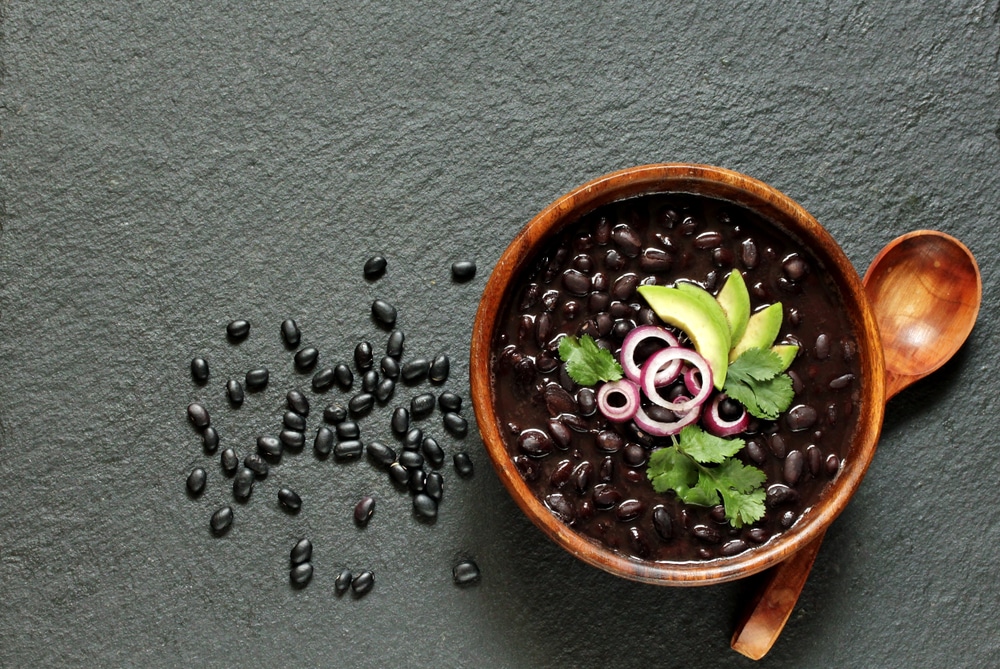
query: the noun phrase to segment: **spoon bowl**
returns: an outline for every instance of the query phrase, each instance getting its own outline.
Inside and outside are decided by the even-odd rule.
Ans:
[[[885,360],[886,400],[943,366],[962,346],[974,326],[981,305],[982,283],[979,268],[970,250],[955,238],[937,231],[922,230],[909,233],[892,241],[874,258],[862,282],[878,326]],[[761,588],[744,612],[731,641],[732,648],[753,659],[762,659],[778,638],[800,595],[822,542],[822,536],[769,571]]]

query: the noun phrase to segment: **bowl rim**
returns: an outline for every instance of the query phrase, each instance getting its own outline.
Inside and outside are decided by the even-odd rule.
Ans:
[[[687,586],[730,581],[757,573],[782,561],[814,541],[819,539],[855,493],[874,455],[885,409],[885,372],[882,348],[875,318],[856,270],[830,234],[802,207],[786,195],[759,180],[725,168],[692,163],[661,163],[632,167],[600,176],[566,193],[540,212],[520,230],[499,258],[485,286],[474,323],[470,352],[470,379],[473,405],[480,433],[496,472],[518,506],[550,539],[583,561],[616,575],[646,583]],[[513,280],[530,259],[538,245],[598,206],[630,197],[665,192],[694,193],[728,200],[757,211],[812,247],[841,292],[856,332],[862,377],[854,440],[840,471],[818,502],[807,508],[792,527],[771,540],[736,555],[703,561],[659,562],[641,560],[614,551],[570,528],[557,518],[533,494],[514,465],[501,436],[493,401],[491,344],[504,299]]]

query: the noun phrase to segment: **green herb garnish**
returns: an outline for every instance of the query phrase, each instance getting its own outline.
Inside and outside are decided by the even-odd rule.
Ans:
[[[755,467],[745,465],[733,456],[746,445],[742,438],[726,439],[708,434],[696,426],[691,425],[684,428],[674,440],[674,445],[654,450],[650,456],[647,475],[656,491],[662,493],[673,490],[684,503],[702,506],[713,506],[722,501],[727,519],[734,528],[757,521],[765,515],[765,492],[762,486],[767,477],[763,471]]]
[[[794,395],[791,378],[782,371],[785,367],[778,355],[769,350],[757,348],[749,348],[730,364],[723,390],[728,396],[744,405],[750,414],[760,419],[775,420],[781,412],[787,410],[791,403]]]
[[[559,356],[566,364],[566,371],[573,380],[582,386],[592,386],[601,381],[617,381],[623,377],[623,371],[621,366],[610,351],[598,347],[592,336],[584,335],[579,338],[571,336],[564,337],[559,344]]]

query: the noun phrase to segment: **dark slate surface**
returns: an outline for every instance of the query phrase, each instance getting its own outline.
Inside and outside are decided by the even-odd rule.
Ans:
[[[890,404],[880,451],[858,496],[832,529],[787,632],[761,667],[989,667],[1000,652],[996,427],[997,227],[1000,208],[1000,32],[997,2],[787,3],[613,3],[564,9],[502,0],[494,3],[148,2],[64,2],[3,3],[0,285],[0,666],[181,666],[750,667],[727,646],[734,620],[753,582],[692,589],[657,588],[620,580],[584,565],[545,540],[501,490],[477,436],[442,440],[449,453],[465,447],[477,462],[475,477],[461,481],[446,467],[446,497],[436,524],[417,522],[407,500],[367,463],[317,462],[308,446],[261,481],[225,538],[210,535],[208,516],[232,496],[215,458],[205,456],[183,413],[189,400],[205,399],[226,444],[246,454],[256,433],[276,433],[284,390],[309,381],[294,371],[278,336],[281,319],[295,317],[325,363],[345,360],[361,338],[385,345],[367,310],[376,295],[397,304],[410,355],[452,354],[449,388],[468,392],[468,339],[479,292],[505,244],[535,212],[578,183],[614,169],[657,161],[698,161],[742,170],[792,195],[828,227],[860,271],[890,238],[917,227],[939,228],[965,240],[983,264],[985,303],[977,329],[955,361]],[[259,363],[272,367],[271,385],[236,412],[224,403],[224,382]],[[288,585],[287,553],[302,535],[313,539],[315,577],[302,591]],[[334,596],[333,577],[342,565],[375,571],[376,588],[364,599]],[[460,590],[451,583],[452,563],[472,555],[484,571],[480,585]],[[355,500],[369,492],[379,499],[372,523],[360,531],[350,517]],[[204,390],[191,384],[187,363],[198,353],[210,358],[213,377]],[[475,258],[481,271],[470,284],[452,284],[447,267],[461,258]],[[208,466],[208,489],[200,499],[187,498],[184,479],[195,464]],[[236,347],[225,342],[224,325],[237,316],[253,321],[251,338]],[[375,252],[389,258],[389,272],[375,284],[362,280],[361,265]],[[289,516],[276,505],[280,485],[296,487],[304,500],[301,514]],[[364,436],[389,438],[385,409],[363,422]]]

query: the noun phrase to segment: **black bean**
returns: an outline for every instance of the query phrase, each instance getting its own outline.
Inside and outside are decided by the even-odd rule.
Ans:
[[[611,225],[606,217],[601,217],[597,222],[594,229],[594,240],[598,245],[603,246],[609,242],[611,234]]]
[[[700,234],[694,239],[693,244],[696,248],[704,250],[719,246],[722,241],[722,233],[715,231],[708,231]]]
[[[424,463],[424,457],[419,452],[411,450],[403,450],[398,457],[398,462],[408,469],[418,469],[422,467]]]
[[[735,555],[744,551],[748,548],[746,542],[740,539],[734,539],[725,543],[720,549],[720,554],[724,556],[730,556]]]
[[[311,561],[313,547],[311,542],[308,538],[303,538],[296,543],[292,548],[290,552],[290,562],[292,566]]]
[[[575,412],[578,408],[575,400],[572,395],[558,384],[550,383],[545,388],[543,392],[543,397],[550,416],[556,416]]]
[[[334,433],[327,426],[322,426],[317,431],[314,441],[314,451],[319,455],[323,457],[327,456],[332,452],[334,441]]]
[[[206,407],[202,403],[194,402],[189,405],[187,409],[187,415],[189,420],[193,426],[200,430],[207,428],[211,422],[210,416]]]
[[[409,475],[407,483],[408,488],[411,494],[422,493],[425,491],[426,479],[426,472],[421,468],[416,469],[409,469]]]
[[[379,381],[378,372],[373,369],[368,369],[362,376],[362,380],[361,387],[363,392],[374,393],[378,385]]]
[[[773,434],[768,441],[769,447],[775,457],[782,459],[786,456],[787,450],[784,440],[779,434]]]
[[[453,412],[446,412],[443,416],[443,422],[444,426],[453,436],[461,438],[467,434],[468,424],[465,418],[458,414]]]
[[[381,404],[385,404],[393,396],[396,383],[392,378],[383,378],[377,385],[374,390],[374,395],[377,401]]]
[[[440,384],[447,380],[450,369],[450,360],[448,356],[442,353],[436,356],[433,360],[430,366],[428,376],[431,383]]]
[[[335,580],[335,590],[338,595],[341,595],[349,589],[353,578],[353,574],[350,570],[345,568],[339,572]]]
[[[654,508],[652,516],[654,531],[664,540],[669,540],[673,538],[673,528],[671,519],[668,510],[663,506],[658,506]]]
[[[389,465],[389,473],[391,478],[397,483],[401,485],[406,485],[409,479],[409,470],[397,462],[394,462]]]
[[[596,394],[592,388],[582,388],[577,392],[576,401],[581,416],[590,416],[594,414],[597,408]]]
[[[782,263],[782,268],[786,277],[792,281],[797,281],[802,278],[808,273],[809,269],[808,265],[804,259],[797,254],[793,253],[785,258]]]
[[[372,442],[367,444],[366,449],[370,458],[378,464],[385,466],[391,465],[396,459],[396,452],[391,448],[379,442]]]
[[[603,292],[596,292],[589,295],[587,305],[589,310],[594,313],[605,311],[609,307],[611,300],[610,294]]]
[[[236,379],[230,379],[226,385],[227,398],[232,406],[238,408],[244,403],[245,397],[243,386]]]
[[[293,567],[290,571],[290,580],[293,586],[300,588],[306,586],[311,579],[313,574],[313,567],[311,562],[304,562]]]
[[[573,468],[573,464],[571,460],[566,459],[561,461],[549,477],[549,482],[552,487],[558,489],[563,487],[569,480],[572,474]]]
[[[824,467],[828,476],[832,477],[839,471],[840,465],[840,461],[837,455],[833,454],[827,456],[824,462]]]
[[[351,414],[356,415],[363,415],[370,411],[374,405],[375,399],[373,393],[359,393],[351,398],[348,403],[348,409]]]
[[[370,496],[364,496],[359,500],[354,508],[354,519],[356,523],[362,526],[366,526],[375,511],[375,499]]]
[[[620,502],[622,496],[620,492],[609,484],[599,484],[594,487],[594,492],[592,497],[594,505],[600,509],[610,509]]]
[[[613,453],[618,451],[625,446],[625,440],[618,433],[608,430],[603,430],[597,434],[596,443],[598,449],[607,453]]]
[[[607,251],[605,258],[605,267],[611,271],[616,271],[624,267],[626,260],[617,250],[611,249]]]
[[[453,580],[456,585],[461,586],[467,586],[475,584],[479,582],[481,576],[480,571],[476,563],[470,559],[465,559],[453,566]]]
[[[407,432],[403,439],[403,446],[405,450],[414,451],[419,450],[423,439],[423,433],[421,429],[416,427],[411,427]]]
[[[334,371],[334,377],[336,382],[341,389],[345,391],[350,389],[353,385],[354,377],[353,373],[347,365],[342,363],[335,366]]]
[[[298,431],[285,429],[279,433],[279,440],[283,446],[293,450],[301,449],[304,445],[305,441],[303,433]]]
[[[749,458],[755,463],[759,465],[765,463],[767,456],[765,450],[759,440],[755,439],[751,439],[746,441],[744,449]]]
[[[374,576],[372,571],[368,571],[366,570],[354,577],[351,583],[351,587],[354,594],[359,597],[368,593],[372,588],[374,584]]]
[[[829,382],[829,389],[840,390],[845,388],[853,382],[855,378],[854,374],[849,373],[838,376]]]
[[[634,443],[630,443],[622,450],[622,458],[624,463],[630,467],[636,468],[646,464],[648,457],[646,450],[638,444]]]
[[[712,519],[717,522],[722,523],[726,521],[726,514],[724,505],[718,504],[710,509],[710,513],[709,514]]]
[[[423,393],[411,398],[410,414],[413,419],[421,419],[427,417],[433,412],[435,404],[435,396],[431,393]]]
[[[222,453],[220,459],[221,467],[226,474],[234,473],[239,465],[239,458],[233,449],[227,448]]]
[[[616,510],[616,518],[622,522],[627,522],[635,519],[642,515],[645,509],[645,505],[642,501],[635,499],[626,499],[619,504]]]
[[[638,276],[632,273],[626,273],[617,278],[611,288],[610,293],[612,297],[623,302],[629,300],[635,292],[639,280]]]
[[[262,390],[267,386],[269,378],[269,372],[267,368],[260,367],[250,370],[246,373],[244,381],[247,390],[254,391],[258,391]]]
[[[572,525],[576,519],[576,514],[571,501],[560,493],[553,493],[546,496],[543,501],[546,506],[554,515],[568,525]]]
[[[234,515],[232,507],[228,506],[224,506],[213,513],[210,519],[210,526],[212,531],[216,534],[222,534],[230,528],[233,521]]]
[[[227,337],[234,342],[243,340],[249,335],[250,329],[250,322],[246,320],[233,320],[227,324],[226,331]]]
[[[438,398],[438,404],[442,412],[458,412],[461,410],[462,398],[453,392],[445,391]]]
[[[783,464],[783,479],[788,485],[793,486],[797,484],[803,472],[805,463],[805,456],[801,450],[796,449],[789,452]]]
[[[631,258],[638,256],[641,250],[641,241],[639,235],[629,226],[625,224],[618,224],[612,229],[611,238],[623,254]]]
[[[283,450],[283,444],[278,438],[265,436],[258,436],[256,440],[256,446],[260,454],[274,458],[281,457]]]
[[[301,372],[307,372],[313,369],[317,363],[319,358],[319,351],[314,347],[308,347],[298,350],[293,357],[294,366]]]
[[[409,384],[414,384],[424,380],[428,375],[430,367],[430,362],[425,358],[416,358],[402,363],[401,370],[401,374],[403,381]]]
[[[336,424],[347,419],[347,409],[337,404],[334,404],[327,407],[324,411],[323,418],[325,422],[332,424]]]
[[[713,544],[721,542],[722,537],[719,531],[712,527],[704,524],[696,524],[691,528],[691,532],[695,537],[704,542]]]
[[[444,480],[442,475],[437,471],[427,472],[424,491],[437,502],[439,503],[443,497],[444,487]]]
[[[829,357],[831,350],[831,344],[829,336],[823,333],[818,335],[814,346],[814,354],[817,359],[824,360]]]
[[[345,440],[337,443],[334,448],[334,454],[337,459],[350,459],[359,457],[363,453],[364,445],[360,440]]]
[[[380,362],[380,367],[383,377],[394,380],[398,378],[400,373],[400,365],[396,359],[387,355],[382,358]]]
[[[395,329],[389,336],[387,341],[386,352],[387,356],[394,358],[398,360],[402,355],[404,348],[405,336],[403,332]]]
[[[457,261],[452,264],[451,269],[452,276],[455,281],[462,282],[468,281],[475,277],[477,267],[474,261]]]
[[[572,432],[561,419],[554,418],[549,420],[547,427],[549,433],[555,446],[563,450],[567,450],[572,442]]]
[[[788,510],[783,512],[779,519],[779,522],[781,526],[787,529],[793,525],[797,517],[797,513],[792,510]]]
[[[747,537],[752,541],[759,544],[767,541],[770,537],[770,533],[764,528],[757,527],[750,529],[747,533]]]
[[[301,509],[302,501],[300,496],[294,491],[287,487],[283,487],[278,490],[277,496],[279,501],[284,508],[290,511],[297,511]]]
[[[379,256],[372,256],[365,262],[363,270],[364,276],[366,279],[373,280],[382,276],[386,270],[387,264],[386,258]]]
[[[306,420],[304,416],[294,411],[286,411],[283,416],[283,424],[287,429],[302,432],[306,429]]]
[[[252,491],[255,478],[254,472],[242,466],[237,472],[233,482],[233,493],[235,498],[239,501],[245,501],[250,495]]]
[[[354,355],[354,362],[358,371],[364,371],[372,368],[374,361],[374,357],[372,345],[366,341],[362,341],[355,346]]]
[[[438,510],[438,503],[430,496],[422,491],[413,496],[413,504],[414,510],[418,515],[427,519],[432,519],[436,518]]]
[[[386,301],[381,299],[375,299],[371,306],[371,312],[374,319],[379,325],[390,330],[394,325],[397,318],[397,310],[393,305]]]
[[[614,459],[610,456],[606,456],[603,460],[599,470],[599,476],[600,480],[606,483],[611,481],[613,479],[614,471]]]
[[[355,421],[350,420],[344,421],[336,425],[336,432],[338,439],[343,440],[359,439],[360,435],[360,425]]]
[[[591,281],[588,276],[574,269],[568,269],[563,273],[562,284],[568,293],[574,295],[582,297],[587,295],[590,291]]]
[[[823,467],[822,450],[815,445],[810,445],[806,447],[805,456],[809,471],[812,476],[818,476],[821,472]]]
[[[793,432],[803,431],[814,425],[818,417],[818,413],[813,407],[806,405],[797,405],[788,411],[786,415],[786,423]]]
[[[335,372],[333,368],[329,367],[324,367],[315,373],[312,379],[311,384],[313,391],[318,393],[327,391],[332,386],[335,381]]]
[[[552,439],[546,432],[536,429],[529,429],[522,432],[519,436],[517,442],[519,450],[530,457],[539,458],[544,457],[551,453],[555,445]]]
[[[310,407],[308,399],[299,390],[293,389],[286,394],[286,402],[289,409],[304,417],[308,416]]]
[[[246,455],[243,462],[244,466],[254,472],[257,476],[262,478],[267,476],[269,472],[268,464],[265,462],[261,455],[254,453]]]
[[[206,484],[207,478],[206,470],[200,467],[193,468],[187,477],[186,484],[187,490],[191,495],[198,496],[203,492]]]
[[[396,435],[401,437],[409,431],[410,419],[409,411],[403,407],[397,407],[394,411],[391,418],[391,429]]]
[[[282,338],[286,346],[290,348],[296,348],[300,342],[301,333],[296,321],[291,319],[286,319],[281,324],[280,329]]]
[[[788,486],[783,484],[776,483],[770,485],[766,490],[766,497],[765,501],[768,506],[772,507],[787,503],[791,503],[797,501],[799,497],[798,492]]]
[[[210,426],[203,429],[201,436],[202,436],[203,448],[207,454],[211,454],[215,452],[219,444],[219,436],[215,428]]]
[[[473,461],[467,452],[461,451],[453,455],[453,461],[456,472],[463,477],[469,477],[473,475],[474,471]]]
[[[536,356],[536,366],[539,372],[546,374],[550,373],[556,370],[559,365],[559,361],[557,360],[551,355],[547,353],[541,353]]]
[[[200,385],[204,385],[207,381],[209,377],[209,363],[203,358],[199,357],[192,359],[190,367],[193,380]]]

